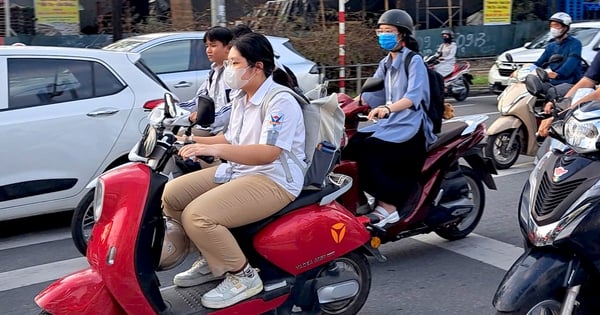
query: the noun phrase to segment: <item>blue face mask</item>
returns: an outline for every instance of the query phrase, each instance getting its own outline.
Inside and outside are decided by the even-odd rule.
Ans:
[[[378,35],[378,40],[381,48],[390,51],[394,48],[395,48],[398,42],[397,39],[397,34],[393,33],[382,33]]]

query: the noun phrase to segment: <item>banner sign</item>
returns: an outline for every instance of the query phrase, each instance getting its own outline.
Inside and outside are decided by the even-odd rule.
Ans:
[[[54,36],[65,35],[76,35],[80,34],[79,15],[79,0],[35,0],[36,32],[37,34]]]
[[[484,0],[484,8],[483,25],[498,25],[511,24],[512,0]]]

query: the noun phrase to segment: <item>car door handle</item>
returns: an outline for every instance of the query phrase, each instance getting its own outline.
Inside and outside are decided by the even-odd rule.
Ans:
[[[174,85],[175,88],[182,88],[191,87],[192,85],[192,83],[191,82],[183,81],[181,82],[180,82]]]
[[[120,110],[116,109],[103,109],[105,110],[100,110],[88,113],[87,116],[93,117],[102,116],[106,116],[114,114],[118,112]]]

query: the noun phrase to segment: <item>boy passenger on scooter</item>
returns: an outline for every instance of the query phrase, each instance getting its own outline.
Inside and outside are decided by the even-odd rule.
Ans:
[[[192,130],[194,135],[201,136],[215,135],[221,132],[223,132],[228,123],[231,109],[230,88],[223,80],[223,74],[224,70],[223,63],[227,58],[230,48],[230,43],[233,38],[233,33],[227,28],[219,26],[209,28],[205,33],[203,39],[205,46],[205,52],[208,58],[212,63],[208,77],[199,88],[196,94],[197,96],[190,100],[178,103],[178,106],[192,112],[190,116],[190,121],[195,121],[196,117],[197,101],[199,95],[207,95],[212,98],[215,104],[215,122],[207,129],[200,129],[198,126]]]
[[[294,200],[300,194],[304,181],[303,172],[290,156],[295,155],[300,161],[304,159],[305,130],[301,108],[295,98],[289,93],[280,93],[273,97],[263,120],[261,108],[269,91],[277,86],[272,75],[274,68],[274,52],[266,37],[256,32],[234,39],[226,62],[223,77],[228,86],[237,91],[232,94],[231,120],[224,134],[208,137],[194,137],[196,143],[185,145],[178,153],[185,159],[199,156],[213,156],[225,159],[225,163],[181,176],[167,183],[162,198],[165,214],[181,222],[187,234],[204,258],[195,262],[187,274],[185,286],[193,286],[217,279],[225,278],[219,285],[202,296],[201,301],[206,308],[224,308],[260,293],[264,287],[257,271],[251,266],[229,229],[256,222],[272,215]],[[286,179],[286,173],[279,158],[287,158],[291,180]],[[282,155],[284,151],[291,153]]]
[[[374,76],[385,81],[385,90],[369,93],[363,93],[363,99],[370,105],[381,105],[372,109],[369,113],[368,118],[377,122],[364,128],[352,137],[342,153],[344,159],[357,161],[358,167],[359,189],[373,196],[378,201],[373,212],[381,219],[376,225],[380,227],[400,221],[400,217],[397,209],[404,205],[416,186],[416,181],[425,161],[427,147],[437,139],[433,131],[433,124],[426,114],[423,107],[429,104],[429,84],[425,65],[420,55],[415,55],[410,62],[408,79],[403,62],[416,41],[410,36],[413,29],[413,21],[410,15],[403,10],[393,9],[383,13],[379,19],[376,32],[381,48],[390,52],[381,60]]]
[[[588,88],[596,89],[594,92],[584,96],[575,103],[571,104],[562,111],[561,113],[571,109],[576,108],[581,104],[589,101],[600,100],[600,88],[595,88],[600,82],[600,53],[597,53],[594,58],[590,66],[586,71],[584,75],[576,84],[572,86],[564,96],[564,98],[570,100],[579,89]],[[538,129],[538,134],[543,137],[548,136],[549,129],[555,117],[551,117],[546,119],[542,120]],[[549,102],[551,110],[552,103]]]

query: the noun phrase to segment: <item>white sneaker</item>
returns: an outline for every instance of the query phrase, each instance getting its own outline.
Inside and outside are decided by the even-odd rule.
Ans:
[[[377,206],[374,211],[379,216],[383,218],[378,222],[373,225],[380,227],[383,227],[388,224],[394,223],[399,221],[400,219],[398,212],[396,211],[390,214],[389,212],[380,206]]]
[[[263,290],[263,284],[256,269],[252,269],[248,264],[244,270],[237,274],[232,274],[228,273],[224,281],[220,283],[217,287],[209,291],[202,296],[201,301],[203,306],[209,308],[218,309],[227,307],[246,299],[258,294]]]
[[[199,257],[193,264],[191,268],[185,271],[178,274],[174,277],[173,282],[176,286],[183,287],[189,287],[199,285],[211,281],[224,278],[224,276],[216,277],[212,274],[205,259],[203,257]]]

